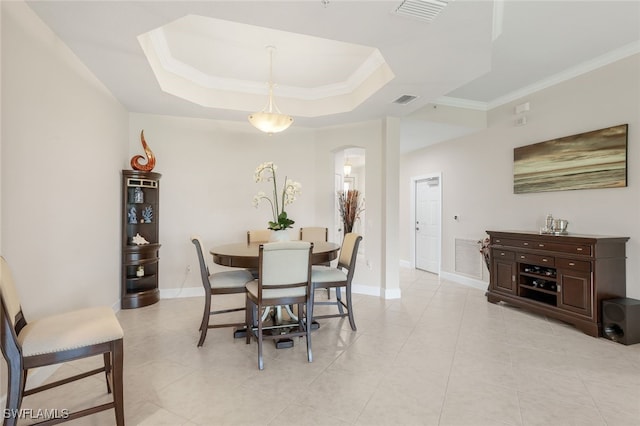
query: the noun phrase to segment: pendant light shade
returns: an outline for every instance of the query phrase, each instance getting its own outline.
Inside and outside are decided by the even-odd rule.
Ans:
[[[268,85],[269,89],[268,102],[266,106],[262,111],[251,114],[248,117],[248,121],[259,130],[268,134],[277,133],[286,130],[293,122],[293,118],[280,112],[273,99],[273,89],[274,85],[272,77],[272,58],[275,47],[271,46],[267,46],[267,50],[269,51],[270,64]]]
[[[346,161],[344,164],[344,176],[348,176],[351,174],[352,166],[348,159],[348,157]]]

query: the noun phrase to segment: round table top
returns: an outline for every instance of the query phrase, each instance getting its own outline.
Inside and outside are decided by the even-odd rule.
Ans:
[[[214,247],[210,251],[216,264],[233,267],[252,268],[257,268],[259,265],[259,247],[261,243],[250,243],[242,242],[222,245]],[[321,264],[336,259],[341,245],[330,242],[314,242],[311,259],[313,264]]]

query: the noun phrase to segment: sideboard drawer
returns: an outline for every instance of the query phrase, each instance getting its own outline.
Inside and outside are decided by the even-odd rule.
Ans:
[[[550,256],[545,256],[537,255],[526,253],[518,253],[516,256],[516,260],[521,263],[525,263],[543,266],[555,266],[555,261],[554,257]]]
[[[494,243],[497,244],[505,246],[523,248],[535,248],[533,243],[532,241],[524,240],[519,240],[502,238],[498,238],[494,240]]]
[[[515,254],[514,252],[497,249],[493,249],[492,254],[494,259],[498,259],[513,260],[515,259]]]
[[[558,268],[574,270],[589,272],[591,271],[591,262],[585,261],[581,261],[570,259],[560,258],[556,258],[556,267]]]
[[[591,245],[583,245],[571,244],[552,242],[536,242],[531,244],[531,248],[551,251],[589,256],[591,255]]]

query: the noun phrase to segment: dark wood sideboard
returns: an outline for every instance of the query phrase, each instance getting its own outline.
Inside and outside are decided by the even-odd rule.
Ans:
[[[573,325],[585,333],[596,337],[602,335],[601,301],[608,299],[626,297],[625,245],[629,238],[585,235],[552,235],[521,231],[487,231],[490,237],[491,267],[489,288],[486,294],[490,303],[505,302]]]

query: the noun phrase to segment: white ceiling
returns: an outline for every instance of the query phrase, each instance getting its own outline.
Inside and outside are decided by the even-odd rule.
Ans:
[[[208,118],[246,122],[247,113],[262,109],[266,100],[266,83],[263,97],[256,105],[233,108],[200,106],[162,90],[137,37],[190,15],[267,28],[273,33],[287,32],[335,41],[379,51],[394,77],[370,97],[360,96],[349,110],[333,113],[326,111],[317,116],[295,116],[296,104],[275,89],[275,98],[281,110],[296,119],[294,126],[314,128],[391,116],[403,118],[403,152],[464,133],[459,127],[429,122],[421,112],[435,103],[486,109],[511,100],[545,84],[640,51],[640,0],[612,1],[572,0],[568,1],[510,0],[499,2],[476,0],[454,0],[430,23],[393,14],[402,1],[309,1],[139,1],[27,1],[33,9],[124,105],[131,112]],[[274,81],[284,89],[289,85],[303,88],[333,81],[332,70],[344,70],[340,66],[321,66],[308,59],[310,53],[321,63],[350,60],[313,45],[297,57],[287,51],[287,45],[282,40],[274,58]],[[231,50],[220,49],[220,45],[237,46],[242,40],[230,38],[213,42],[211,52],[189,52],[189,56],[229,78],[245,75],[244,79],[267,82],[268,76],[268,57],[264,46],[271,44],[269,39],[250,47],[255,53],[241,58]],[[419,96],[406,106],[392,103],[394,99],[406,94]],[[234,101],[243,97],[238,91],[237,97],[227,94]],[[257,131],[247,123],[247,131]]]

